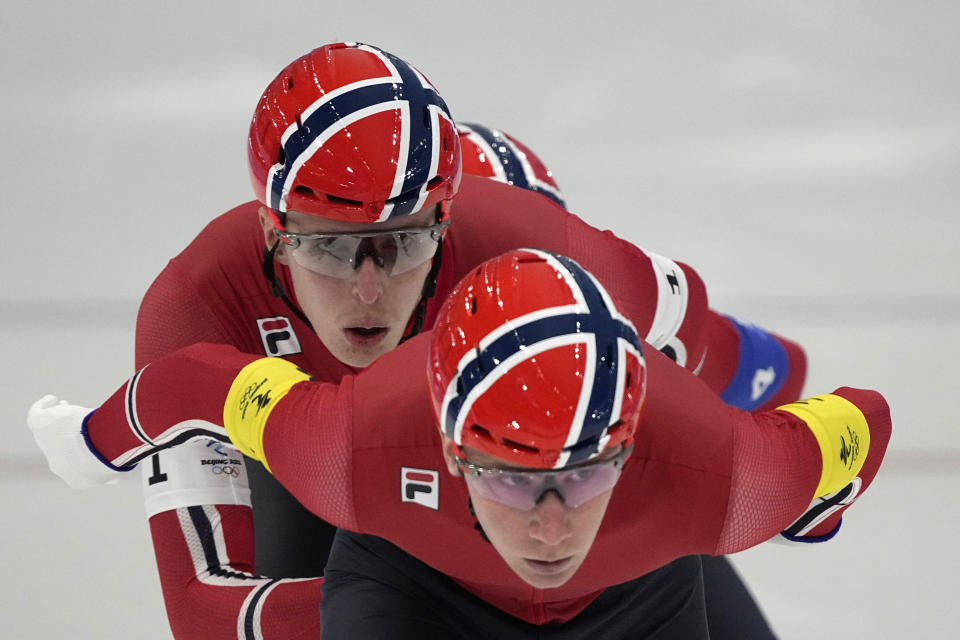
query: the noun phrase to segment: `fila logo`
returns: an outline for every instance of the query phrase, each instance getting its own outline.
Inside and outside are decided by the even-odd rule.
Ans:
[[[416,503],[435,510],[439,510],[439,475],[438,471],[406,467],[401,467],[401,501]]]
[[[278,356],[298,354],[302,352],[301,347],[288,318],[284,316],[261,318],[256,320],[266,355],[273,357]]]

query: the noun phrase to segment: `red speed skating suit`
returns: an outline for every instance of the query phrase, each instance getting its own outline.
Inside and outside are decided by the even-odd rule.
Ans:
[[[821,479],[821,447],[805,421],[785,410],[749,413],[725,405],[708,387],[655,350],[647,349],[648,384],[647,398],[633,453],[616,488],[591,553],[571,581],[556,589],[536,590],[519,579],[493,549],[479,538],[467,506],[468,494],[463,480],[446,474],[438,432],[433,422],[425,375],[411,374],[425,361],[430,333],[408,341],[355,376],[345,376],[339,384],[311,381],[295,383],[288,394],[272,393],[273,380],[256,376],[261,408],[271,402],[262,442],[263,455],[275,476],[310,510],[336,526],[384,538],[452,579],[474,594],[520,619],[538,624],[571,619],[605,587],[636,578],[682,555],[732,553],[767,540],[788,526],[807,508]],[[224,415],[238,412],[225,398],[238,371],[256,358],[221,345],[200,344],[148,365],[85,420],[85,434],[92,449],[115,466],[127,466],[157,449],[199,434],[225,439]],[[852,453],[863,462],[858,482],[861,493],[869,486],[882,459],[891,430],[888,406],[877,392],[843,388],[833,393],[855,405],[869,433],[869,447]],[[411,471],[436,477],[437,507],[404,500],[404,477]],[[241,400],[249,410],[249,386]]]
[[[425,327],[433,325],[436,310],[454,283],[476,265],[511,248],[531,246],[569,255],[597,276],[617,298],[645,338],[700,375],[718,393],[728,390],[738,370],[738,351],[744,348],[742,325],[709,310],[703,283],[691,268],[643,251],[609,233],[597,230],[537,194],[466,174],[452,211],[453,224],[445,241],[437,293],[428,306]],[[224,456],[207,445],[195,443],[189,449],[165,451],[147,467],[144,477],[151,530],[170,623],[177,638],[202,637],[216,629],[236,628],[242,637],[283,638],[318,636],[320,580],[274,580],[255,578],[252,514],[243,464],[231,465],[236,475],[213,479],[184,473],[187,478],[174,492],[154,478],[172,479],[179,466],[196,464],[213,470]],[[258,203],[251,201],[214,220],[158,277],[143,300],[137,326],[136,351],[137,368],[194,342],[226,343],[250,354],[282,355],[321,381],[335,382],[357,372],[334,358],[314,334],[271,290],[261,271],[263,236],[256,214]],[[758,406],[773,407],[798,398],[805,375],[805,359],[799,346],[777,337],[787,365],[778,368],[779,379],[757,399]],[[287,269],[278,263],[277,272],[289,295],[293,295]]]

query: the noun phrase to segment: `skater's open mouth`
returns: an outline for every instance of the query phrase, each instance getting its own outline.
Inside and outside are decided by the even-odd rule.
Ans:
[[[386,331],[386,328],[382,327],[349,327],[347,330],[359,336],[373,336]]]

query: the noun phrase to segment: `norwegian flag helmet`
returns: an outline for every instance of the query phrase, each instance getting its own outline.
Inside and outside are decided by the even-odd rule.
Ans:
[[[632,442],[644,400],[646,378],[640,338],[630,321],[618,312],[609,296],[594,277],[569,258],[541,250],[524,249],[512,251],[482,264],[456,286],[440,311],[429,355],[429,385],[434,413],[441,430],[460,447],[468,446],[503,460],[513,466],[548,469],[560,468],[590,460],[609,448]]]
[[[259,101],[250,126],[248,152],[251,181],[259,201],[278,212],[297,211],[337,220],[370,223],[411,214],[439,203],[444,211],[459,187],[461,172],[460,147],[454,124],[444,100],[424,76],[408,63],[378,48],[360,43],[335,43],[318,48],[292,62],[269,84]]]
[[[458,123],[457,128],[460,140],[464,173],[485,177],[543,194],[563,207],[566,207],[562,194],[551,172],[534,152],[515,138],[499,130],[473,123]]]

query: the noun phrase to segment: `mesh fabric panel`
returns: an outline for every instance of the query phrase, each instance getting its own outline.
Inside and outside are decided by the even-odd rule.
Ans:
[[[783,412],[753,414],[753,420],[745,414],[738,421],[734,446],[734,462],[730,501],[716,554],[732,553],[760,543],[774,536],[787,524],[800,515],[809,503],[820,476],[821,464],[819,447],[806,425],[801,421]],[[778,438],[762,434],[765,429],[779,430]]]

